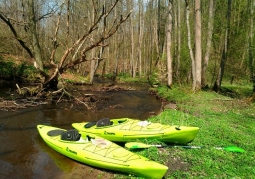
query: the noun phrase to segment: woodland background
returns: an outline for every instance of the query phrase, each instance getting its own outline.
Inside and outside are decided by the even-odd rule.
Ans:
[[[247,83],[253,84],[253,93],[255,89],[254,34],[254,14],[255,0],[172,0],[61,0],[0,0],[0,55],[14,55],[19,59],[31,59],[36,67],[44,74],[47,83],[66,71],[70,70],[81,74],[92,84],[95,73],[115,79],[119,76],[145,78],[152,84],[167,84],[171,89],[172,83],[192,85],[193,90],[198,90],[204,87],[210,87],[217,91],[221,89],[222,79],[231,83],[235,82],[240,84]]]

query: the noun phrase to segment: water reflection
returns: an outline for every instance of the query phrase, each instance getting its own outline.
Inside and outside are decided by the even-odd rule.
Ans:
[[[42,139],[39,135],[37,138],[36,136],[36,144],[38,144],[38,148],[40,148],[40,156],[36,159],[38,164],[36,165],[40,166],[42,162],[43,163],[48,163],[48,161],[54,161],[54,163],[61,171],[66,172],[70,172],[74,167],[74,161],[68,158],[63,155],[60,154],[49,147],[48,146]],[[50,160],[49,158],[50,156]]]

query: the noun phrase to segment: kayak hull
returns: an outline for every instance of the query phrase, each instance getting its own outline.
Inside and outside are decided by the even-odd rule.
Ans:
[[[154,178],[163,178],[169,167],[150,160],[142,156],[136,154],[112,142],[102,138],[95,136],[90,140],[84,138],[78,141],[70,141],[62,140],[60,135],[49,135],[50,132],[58,131],[63,130],[64,133],[66,130],[50,126],[42,125],[38,125],[37,128],[40,135],[47,145],[56,151],[72,159],[91,166],[132,174],[139,176]]]
[[[169,143],[181,144],[185,144],[190,142],[194,140],[199,130],[199,127],[177,126],[165,125],[158,123],[151,123],[146,121],[142,121],[128,118],[122,118],[118,119],[110,119],[111,125],[107,126],[101,126],[99,127],[95,125],[88,128],[85,127],[89,122],[75,123],[72,124],[73,128],[77,129],[82,135],[93,134],[115,142],[127,142],[134,141],[138,139],[153,139],[158,140]]]

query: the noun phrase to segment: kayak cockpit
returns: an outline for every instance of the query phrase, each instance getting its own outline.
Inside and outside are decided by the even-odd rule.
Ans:
[[[84,126],[86,128],[90,128],[94,126],[98,127],[102,127],[109,126],[118,125],[123,123],[127,121],[127,118],[119,119],[114,119],[104,118],[97,121],[94,121],[86,123]]]

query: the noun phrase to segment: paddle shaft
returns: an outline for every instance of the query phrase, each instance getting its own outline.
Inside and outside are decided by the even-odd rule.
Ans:
[[[148,147],[154,147],[152,146],[159,148],[175,147],[180,147],[188,149],[201,149],[206,147],[202,146],[186,146],[172,145],[162,145],[156,144],[154,145],[148,145]],[[228,148],[226,147],[227,148],[223,147],[215,147],[213,148],[219,150],[224,150]]]
[[[180,147],[188,149],[197,149],[206,148],[203,146],[189,146],[173,145],[167,145],[153,144],[155,145],[151,144],[147,144],[136,142],[129,142],[125,144],[125,148],[126,147],[130,149],[139,149],[153,147],[153,146],[156,147],[160,148],[171,147]],[[214,149],[219,150],[224,150],[234,152],[238,152],[242,153],[246,151],[245,150],[239,147],[234,146],[231,146],[227,147],[213,147]]]
[[[200,149],[205,147],[201,146],[183,146],[173,145],[175,146],[171,145],[149,145],[150,147],[154,146],[155,147],[161,148],[172,147],[180,147],[190,149]]]

